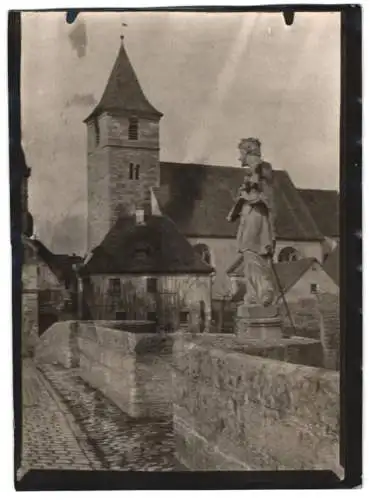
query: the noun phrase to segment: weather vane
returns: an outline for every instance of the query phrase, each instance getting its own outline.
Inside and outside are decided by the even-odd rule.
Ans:
[[[128,26],[126,23],[122,22],[121,24],[122,28],[124,28]],[[123,41],[124,37],[123,33],[123,29],[120,37],[121,41]]]

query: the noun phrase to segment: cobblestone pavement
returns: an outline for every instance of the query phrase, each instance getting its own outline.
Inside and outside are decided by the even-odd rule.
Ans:
[[[101,462],[97,459],[93,448],[88,444],[86,436],[77,425],[69,411],[56,395],[42,374],[38,372],[31,360],[25,360],[23,366],[22,374],[23,382],[22,386],[23,390],[22,398],[23,402],[22,451],[21,469],[17,472],[19,476],[31,469],[70,469],[77,468],[83,470],[88,470],[101,467]]]
[[[168,471],[178,469],[174,456],[174,441],[172,427],[172,419],[166,422],[158,422],[146,419],[134,419],[125,414],[99,391],[92,388],[79,377],[78,370],[65,369],[59,365],[43,365],[38,368],[31,369],[32,377],[27,376],[24,405],[34,410],[25,412],[25,422],[26,438],[25,458],[39,464],[40,457],[44,457],[44,468],[57,468],[120,470]],[[35,388],[44,378],[52,391],[54,397],[59,403],[52,402],[45,392],[43,397],[35,395]],[[69,445],[71,452],[57,462],[52,459],[62,449],[67,450]],[[46,425],[49,437],[44,439],[45,425]],[[73,423],[71,432],[71,424],[67,424],[67,416]],[[60,416],[60,407],[65,409]]]

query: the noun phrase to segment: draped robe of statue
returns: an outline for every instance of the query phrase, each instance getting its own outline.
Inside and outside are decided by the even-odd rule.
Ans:
[[[239,226],[237,236],[237,243],[238,251],[243,255],[244,271],[244,278],[246,290],[244,301],[245,305],[257,305],[268,307],[273,303],[276,296],[276,288],[271,265],[275,244],[275,215],[272,180],[272,168],[269,163],[262,161],[259,164],[249,170],[249,180],[253,181],[253,188],[248,190],[241,186],[238,200],[229,215],[229,220],[233,221],[239,218]]]

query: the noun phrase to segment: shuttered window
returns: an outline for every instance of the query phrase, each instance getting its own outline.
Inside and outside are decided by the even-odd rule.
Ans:
[[[138,137],[139,125],[137,117],[131,117],[129,120],[128,136],[129,140],[138,140]]]

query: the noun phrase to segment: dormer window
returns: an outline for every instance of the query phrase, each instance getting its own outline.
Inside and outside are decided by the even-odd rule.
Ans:
[[[138,140],[138,118],[136,117],[130,117],[129,120],[128,135],[128,139],[131,140]]]
[[[134,251],[136,261],[137,260],[142,261],[146,261],[150,256],[152,252],[152,251],[151,247],[147,244],[145,243],[141,243],[143,244],[137,244],[137,245]]]

